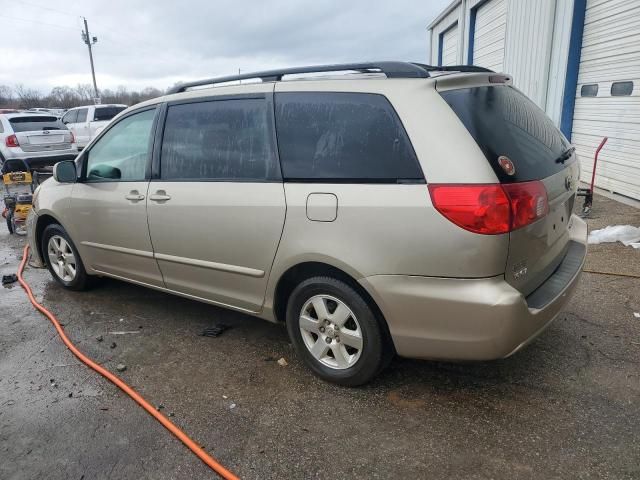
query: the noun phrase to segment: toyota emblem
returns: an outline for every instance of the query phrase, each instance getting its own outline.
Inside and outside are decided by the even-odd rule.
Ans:
[[[498,162],[500,166],[507,175],[512,176],[515,174],[515,166],[513,163],[507,156],[502,155],[498,157]]]
[[[566,190],[572,190],[574,186],[574,184],[573,177],[570,175],[565,178],[565,186]]]

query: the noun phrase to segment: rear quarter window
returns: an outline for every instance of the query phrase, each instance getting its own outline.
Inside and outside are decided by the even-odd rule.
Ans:
[[[459,118],[478,145],[500,181],[504,183],[539,180],[560,172],[570,163],[575,161],[575,155],[563,162],[557,159],[571,147],[570,143],[542,110],[518,90],[508,86],[490,86],[448,90],[439,93]],[[515,166],[515,173],[508,176],[498,163],[499,156],[507,156]]]
[[[119,113],[125,110],[127,107],[115,107],[109,106],[111,107],[96,107],[94,116],[93,121],[107,121],[112,119]]]
[[[276,94],[276,126],[283,177],[290,181],[339,182],[372,182],[395,183],[401,181],[424,182],[424,177],[409,139],[394,109],[384,96],[375,94],[315,92],[287,92]]]

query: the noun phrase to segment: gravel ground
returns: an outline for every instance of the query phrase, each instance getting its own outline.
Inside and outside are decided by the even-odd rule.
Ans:
[[[120,375],[235,473],[245,479],[309,478],[640,478],[640,317],[640,279],[586,272],[570,305],[537,341],[511,358],[495,362],[458,364],[397,359],[374,383],[354,390],[337,387],[311,377],[293,353],[285,329],[247,316],[108,279],[86,294],[63,291],[45,271],[31,268],[25,273],[38,298],[57,315],[79,348],[114,372],[119,363],[128,367]],[[212,472],[122,392],[82,365],[64,348],[48,321],[32,309],[19,285],[0,289],[0,479],[137,479],[212,478]],[[591,247],[586,270],[640,276],[640,251],[616,243]],[[590,228],[623,223],[640,224],[640,210],[597,196]],[[23,239],[10,236],[0,232],[0,272],[14,273],[20,260]],[[218,338],[201,337],[200,332],[217,321],[233,327]],[[284,357],[288,365],[277,364]]]

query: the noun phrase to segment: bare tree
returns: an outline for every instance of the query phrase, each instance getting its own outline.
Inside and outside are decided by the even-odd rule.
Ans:
[[[41,93],[35,89],[30,89],[25,87],[21,84],[17,84],[14,89],[19,101],[19,106],[22,108],[30,108],[40,106],[42,103],[43,98]]]
[[[0,107],[15,107],[15,99],[11,87],[4,85],[0,85]]]
[[[90,84],[79,84],[75,87],[65,86],[59,86],[53,87],[48,95],[43,95],[39,90],[27,88],[21,84],[17,84],[12,88],[5,85],[0,85],[0,107],[19,108],[45,107],[58,108],[69,108],[94,104],[93,89]],[[139,91],[129,90],[124,86],[119,86],[116,90],[106,89],[101,90],[101,103],[106,104],[118,104],[133,105],[140,102],[163,95],[165,91],[152,87],[147,87]]]

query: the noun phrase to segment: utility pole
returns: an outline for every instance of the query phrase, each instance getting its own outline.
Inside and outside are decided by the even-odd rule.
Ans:
[[[97,102],[99,98],[99,94],[96,81],[94,65],[92,53],[92,47],[97,41],[97,37],[90,37],[88,28],[87,19],[83,16],[84,24],[84,30],[82,33],[82,40],[88,47],[92,76],[95,95],[95,101]]]

